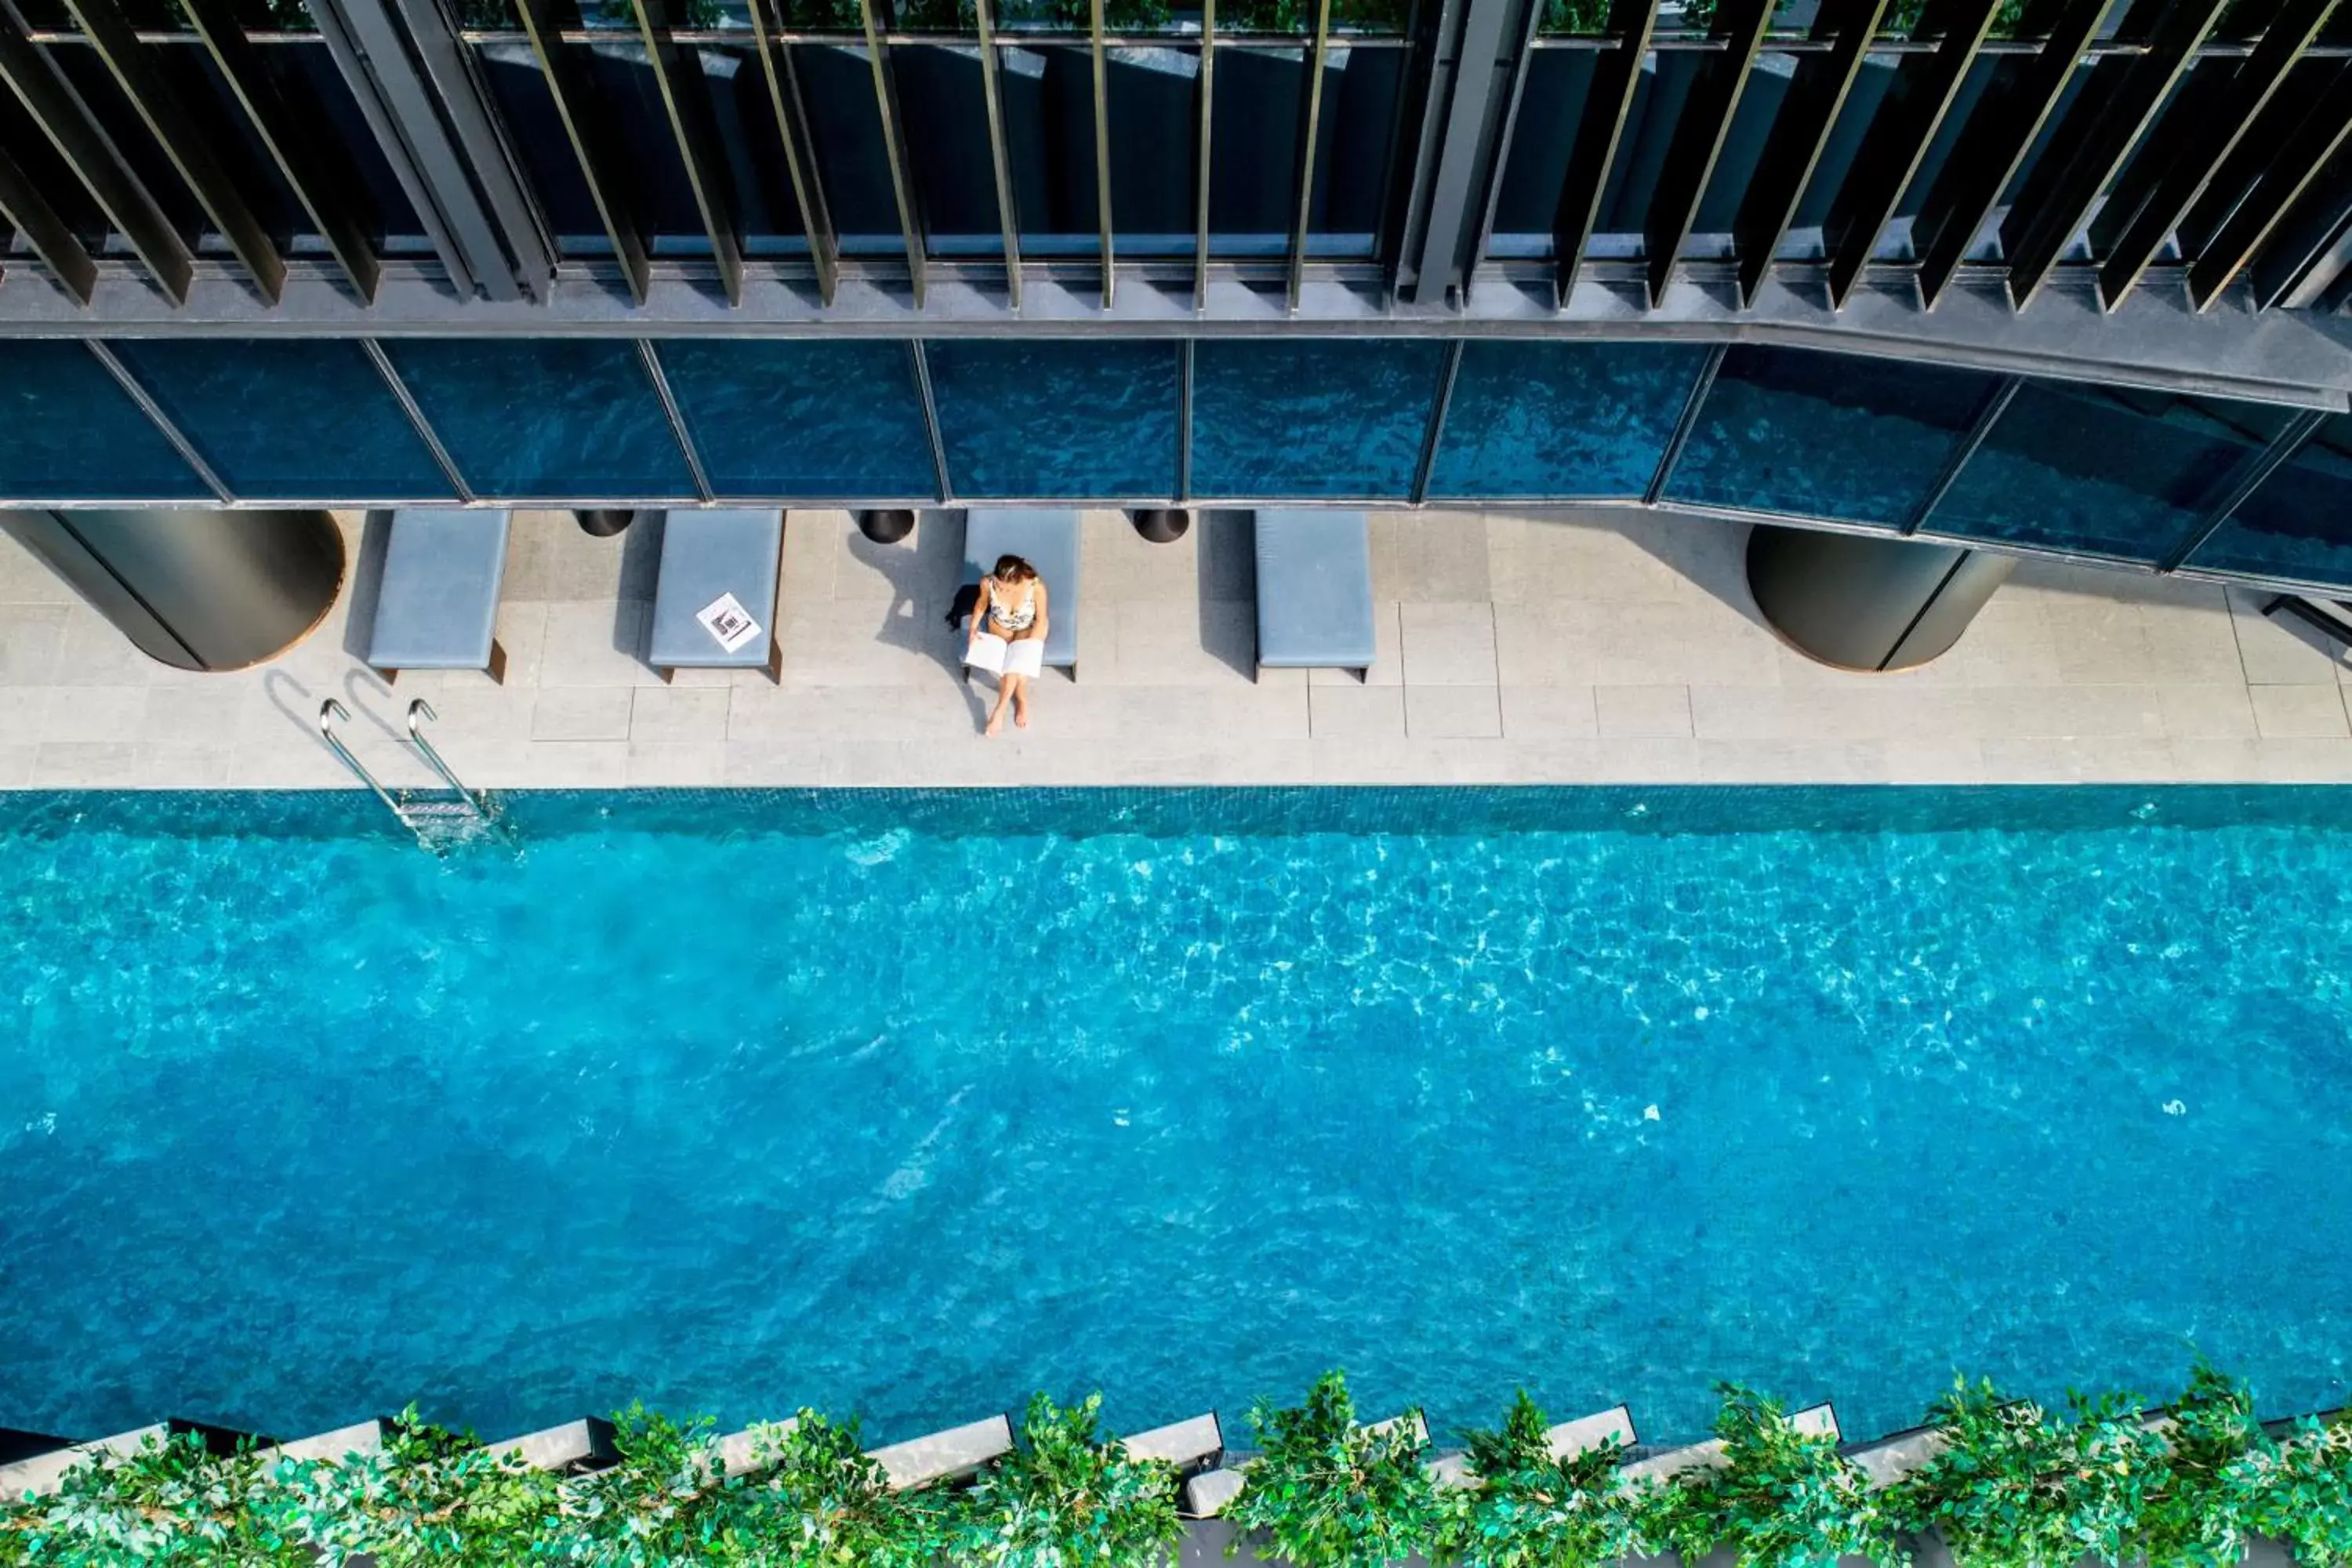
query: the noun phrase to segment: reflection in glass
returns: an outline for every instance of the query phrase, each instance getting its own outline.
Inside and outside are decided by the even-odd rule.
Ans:
[[[2352,415],[2332,415],[2296,455],[2271,474],[2236,510],[2210,542],[2196,552],[2187,564],[2195,569],[2232,572],[2352,588]]]
[[[1062,47],[1007,47],[1001,51],[999,79],[1021,244],[1024,256],[1085,255],[1099,252],[1091,56],[1086,49]]]
[[[868,53],[862,46],[809,45],[792,45],[792,61],[808,113],[811,142],[826,205],[844,255],[903,254],[904,245]]]
[[[654,345],[681,416],[715,494],[726,497],[822,500],[918,500],[936,496],[937,477],[908,348],[902,342],[716,338],[666,340]]]
[[[1298,160],[1307,68],[1303,51],[1247,49],[1221,47],[1217,51],[1210,179],[1211,255],[1219,256],[1286,256],[1297,215]]]
[[[1110,138],[1111,208],[1119,254],[1191,256],[1196,244],[1198,152],[1197,112],[1201,56],[1198,48],[1150,47],[1110,49],[1106,66]]]
[[[174,500],[209,498],[211,493],[121,387],[81,342],[60,340],[0,340],[0,496],[28,500]]]
[[[2012,542],[2150,563],[2165,559],[2186,542],[2217,504],[2242,463],[2261,453],[2288,420],[2289,411],[2272,406],[2068,384],[2030,382],[2021,386],[1924,524],[1929,532]]]
[[[1166,499],[1175,495],[1181,349],[1175,342],[1034,339],[938,341],[926,346],[932,387],[952,490],[960,497]]]
[[[1465,343],[1430,482],[1431,496],[1535,498],[1640,498],[1650,482],[1707,351],[1696,344],[1488,341]]]
[[[1429,340],[1205,339],[1194,345],[1192,489],[1202,497],[1409,498],[1433,406],[1444,345]]]
[[[1002,255],[1002,238],[979,48],[903,45],[889,53],[907,135],[907,156],[920,200],[919,205],[932,253],[945,255]]]
[[[1489,253],[1497,257],[1549,257],[1554,247],[1553,227],[1571,154],[1599,55],[1594,50],[1533,50],[1528,57],[1527,83],[1518,109],[1498,200]]]
[[[383,350],[469,487],[479,496],[499,499],[618,499],[692,497],[692,479],[633,342],[582,339],[396,339],[383,341]]]
[[[289,500],[398,500],[452,497],[450,484],[383,378],[359,344],[347,340],[226,340],[184,339],[124,341],[114,345],[119,356],[226,485],[240,498]]]
[[[1394,128],[1408,51],[1391,47],[1333,49],[1327,53],[1309,202],[1307,249],[1310,256],[1339,258],[1373,256],[1385,215]]]
[[[1998,382],[1990,375],[1928,364],[1737,344],[1728,350],[1664,491],[1668,499],[1893,527],[1905,524],[1942,473],[1959,437],[1969,429]]]

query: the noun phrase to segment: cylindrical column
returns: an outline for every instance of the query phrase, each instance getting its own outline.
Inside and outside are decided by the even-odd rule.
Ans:
[[[2014,557],[1930,542],[1758,525],[1750,534],[1746,570],[1755,601],[1766,619],[1792,647],[1824,663],[1853,669],[1882,671],[1917,667],[1949,649],[2016,564]]]
[[[343,536],[331,515],[320,510],[141,510],[5,513],[7,530],[42,557],[143,651],[163,663],[197,671],[237,668],[268,659],[298,641],[322,619],[341,592],[346,566]]]

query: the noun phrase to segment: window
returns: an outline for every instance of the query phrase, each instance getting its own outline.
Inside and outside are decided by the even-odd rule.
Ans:
[[[604,339],[511,340],[480,338],[385,340],[385,353],[471,489],[484,498],[603,500],[693,497],[692,480],[634,342]]]
[[[1423,340],[1209,339],[1196,342],[1192,408],[1193,493],[1214,498],[1404,499],[1410,495],[1433,408],[1444,345]]]
[[[174,339],[120,342],[115,352],[232,492],[242,498],[302,500],[452,499],[451,485],[362,347],[348,340],[235,340]]]
[[[1959,437],[1971,426],[1997,379],[1979,373],[1882,359],[1740,345],[1729,348],[1664,491],[1669,499],[1895,528],[1906,523],[1943,472]]]
[[[1927,531],[2155,563],[2179,548],[2209,514],[2242,463],[2259,455],[2286,424],[2291,411],[2270,406],[2097,386],[2030,381],[2018,391],[1924,525]]]
[[[933,391],[953,492],[971,497],[1169,499],[1175,494],[1181,347],[1173,342],[1033,340],[937,342],[927,346]]]
[[[900,342],[719,338],[667,340],[656,344],[659,362],[713,490],[721,497],[898,500],[936,498],[937,476],[908,348]]]
[[[87,347],[78,342],[53,340],[0,341],[0,496],[28,500],[209,500],[212,493]]]
[[[1465,343],[1429,487],[1432,496],[1525,498],[1641,497],[1651,480],[1707,351],[1693,344],[1476,341]]]
[[[2337,414],[2329,417],[2293,458],[2279,467],[2234,511],[2226,524],[2187,563],[2192,568],[2352,587],[2352,415]]]

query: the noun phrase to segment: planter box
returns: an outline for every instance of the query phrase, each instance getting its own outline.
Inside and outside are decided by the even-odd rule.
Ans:
[[[15,1499],[28,1493],[53,1492],[68,1471],[87,1459],[99,1455],[129,1456],[152,1438],[158,1446],[172,1436],[193,1432],[200,1436],[207,1451],[219,1456],[235,1452],[237,1443],[250,1435],[202,1424],[173,1419],[89,1442],[37,1455],[0,1468],[0,1495]]]
[[[1000,1414],[971,1424],[903,1443],[871,1450],[868,1456],[885,1468],[894,1489],[901,1490],[967,1476],[1013,1449],[1013,1435],[1007,1416]]]
[[[1664,1481],[1688,1470],[1721,1467],[1725,1446],[1721,1439],[1712,1439],[1703,1443],[1675,1448],[1627,1464],[1623,1468],[1627,1479]],[[1789,1420],[1800,1432],[1835,1438],[1840,1435],[1832,1406],[1826,1403],[1794,1413]]]
[[[511,1457],[527,1468],[569,1475],[584,1473],[607,1468],[619,1460],[612,1423],[598,1417],[584,1418],[485,1447],[502,1458]]]

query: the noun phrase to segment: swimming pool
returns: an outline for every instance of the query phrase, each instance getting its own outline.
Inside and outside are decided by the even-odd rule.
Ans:
[[[1298,1392],[1319,1368],[1345,1364],[1369,1408],[1421,1399],[1440,1428],[1493,1414],[1520,1384],[1563,1415],[1628,1400],[1646,1438],[1695,1434],[1720,1376],[1838,1405],[1850,1434],[1906,1425],[1959,1364],[2052,1394],[2070,1384],[2173,1388],[2195,1350],[2252,1377],[2269,1408],[2340,1402],[2352,1351],[2352,795],[2321,790],[1496,790],[524,796],[515,847],[432,858],[348,796],[0,796],[0,1422],[86,1436],[176,1413],[286,1435],[404,1405],[503,1436],[637,1398],[734,1423],[809,1404],[862,1411],[882,1438],[1096,1386],[1124,1426]]]

